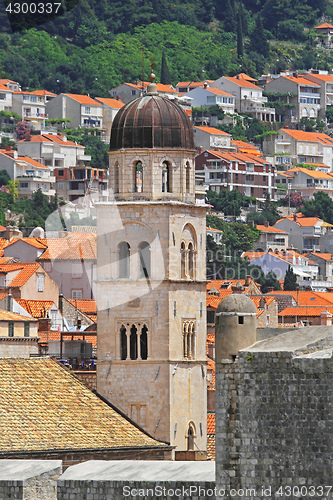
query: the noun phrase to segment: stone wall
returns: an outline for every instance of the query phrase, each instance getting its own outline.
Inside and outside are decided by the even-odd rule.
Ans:
[[[273,492],[281,491],[279,498],[288,498],[288,487],[297,487],[290,497],[307,499],[313,497],[313,491],[317,491],[315,498],[320,497],[320,487],[333,486],[332,465],[333,398],[332,381],[333,377],[332,338],[318,342],[302,352],[291,352],[280,350],[280,352],[255,352],[254,348],[245,352],[240,352],[236,362],[226,360],[216,364],[216,389],[218,396],[216,403],[216,440],[217,486],[227,491],[248,488],[247,498],[254,499],[266,497],[275,498]],[[321,496],[325,498],[332,498],[333,487],[328,495],[328,487]],[[263,485],[267,489],[265,494],[262,489]],[[311,486],[318,490],[310,490]],[[224,498],[230,498],[227,494]]]
[[[96,371],[83,371],[77,370],[73,373],[75,373],[76,377],[80,379],[90,390],[95,391],[97,390],[97,386]]]
[[[0,460],[0,496],[1,500],[57,500],[57,480],[62,472],[62,462],[57,460]]]

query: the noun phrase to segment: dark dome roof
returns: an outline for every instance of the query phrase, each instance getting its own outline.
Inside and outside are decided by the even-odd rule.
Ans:
[[[110,150],[116,150],[126,148],[161,148],[194,149],[193,127],[185,111],[177,104],[168,98],[160,96],[157,94],[148,94],[145,96],[134,100],[121,108],[115,117],[112,125],[111,134]]]

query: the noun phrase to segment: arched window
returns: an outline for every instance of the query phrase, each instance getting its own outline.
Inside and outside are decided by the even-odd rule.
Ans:
[[[133,360],[137,359],[138,358],[138,354],[137,329],[135,325],[132,325],[130,332],[130,359]]]
[[[185,191],[186,193],[190,193],[190,167],[189,162],[187,162],[185,168]]]
[[[135,166],[135,192],[140,193],[144,192],[143,191],[143,170],[142,163],[139,161],[138,161]]]
[[[146,360],[148,356],[148,339],[147,335],[148,329],[146,325],[144,325],[141,331],[140,340],[140,346],[141,358],[142,360]]]
[[[119,268],[119,278],[128,278],[130,274],[130,247],[128,243],[126,242],[121,242],[118,246],[118,250],[119,258],[118,256]]]
[[[195,432],[194,427],[192,423],[190,423],[188,428],[187,437],[187,450],[189,451],[194,450],[194,444]]]
[[[126,360],[127,358],[127,341],[126,328],[122,325],[121,329],[120,330],[120,344],[121,356],[121,360]]]
[[[117,161],[114,166],[114,191],[115,193],[119,193],[119,165]]]
[[[181,244],[181,279],[185,279],[186,277],[186,253],[185,244],[183,241]]]
[[[195,256],[194,247],[191,241],[188,246],[189,267],[189,276],[191,280],[195,279]]]
[[[315,117],[315,111],[312,107],[310,110],[310,117],[313,118]]]
[[[188,320],[184,322],[183,327],[183,358],[186,360],[191,360],[195,359],[195,322],[193,321]]]
[[[162,167],[162,191],[163,193],[172,192],[171,172],[171,168],[168,162],[164,160]]]
[[[308,109],[304,108],[302,110],[302,117],[307,117],[308,115],[307,110]]]
[[[150,246],[148,242],[142,242],[139,246],[140,268],[140,278],[146,278],[146,279],[150,278],[151,274],[151,257]]]

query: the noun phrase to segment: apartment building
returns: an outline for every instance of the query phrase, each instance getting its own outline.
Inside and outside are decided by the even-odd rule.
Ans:
[[[102,108],[103,122],[105,129],[105,134],[103,138],[108,145],[110,142],[110,138],[112,125],[114,118],[118,112],[124,105],[124,104],[121,100],[109,98],[104,98],[96,97],[95,100],[101,104]]]
[[[234,77],[227,77],[223,76],[214,82],[213,82],[212,86],[235,96],[235,109],[240,114],[246,114],[262,121],[275,122],[275,108],[268,108],[266,105],[268,99],[262,95],[262,89],[241,75],[238,75]]]
[[[17,151],[13,151],[12,148],[7,148],[0,150],[0,170],[5,170],[11,178],[19,181],[18,192],[20,198],[30,198],[33,192],[34,192],[41,188],[42,193],[50,198],[50,197],[55,195],[55,178],[49,167],[42,164],[25,155],[20,155]]]
[[[325,170],[333,171],[333,138],[323,133],[311,132],[307,132],[287,128],[279,129],[278,134],[266,138],[263,142],[263,151],[266,156],[272,156],[274,164],[284,166],[285,169],[289,169],[292,164],[308,164],[314,166],[321,170]]]
[[[220,148],[231,150],[229,149],[235,150],[235,147],[231,145],[231,135],[219,129],[213,127],[203,126],[195,126],[193,130],[194,132],[194,139],[196,148],[203,150],[207,150],[215,148],[222,149]]]
[[[291,176],[288,181],[290,185],[291,190],[299,193],[304,200],[312,199],[315,192],[320,191],[326,192],[333,199],[333,174],[311,169],[297,167],[289,170],[285,173]]]
[[[319,116],[325,119],[326,115],[326,110],[333,105],[333,75],[325,74],[320,74],[310,73],[304,75],[304,78],[319,85],[320,85],[320,105]]]
[[[56,94],[53,93],[46,90],[36,90],[31,92],[25,91],[13,91],[13,98],[12,111],[21,116],[23,120],[29,122],[34,130],[42,130],[45,126],[45,120],[47,117],[47,113],[46,108],[49,103],[56,98]]]
[[[218,192],[224,189],[231,190],[238,189],[243,195],[256,197],[259,201],[264,201],[269,193],[271,199],[275,200],[275,190],[274,183],[275,167],[269,162],[257,156],[241,153],[233,153],[222,151],[218,151],[208,150],[198,155],[195,160],[196,178],[198,182],[200,181],[205,184],[206,188]]]
[[[291,124],[295,124],[300,122],[301,118],[311,118],[315,119],[319,115],[321,96],[321,86],[317,83],[311,81],[303,76],[299,76],[295,74],[295,76],[280,75],[279,77],[265,84],[264,88],[267,92],[278,93],[284,93],[285,95],[284,101],[287,100],[289,104],[294,104],[294,107],[290,107],[287,118],[287,121]]]
[[[71,119],[71,127],[76,128],[85,128],[95,130],[94,134],[102,137],[105,135],[105,131],[103,121],[102,104],[98,102],[90,97],[85,95],[75,94],[65,94],[63,93],[58,95],[51,101],[46,106],[47,113],[49,118],[56,118]]]
[[[229,93],[216,88],[204,86],[205,87],[197,87],[181,96],[191,98],[191,105],[194,107],[202,107],[208,108],[211,106],[217,105],[221,108],[224,113],[234,114],[235,110],[235,97]]]

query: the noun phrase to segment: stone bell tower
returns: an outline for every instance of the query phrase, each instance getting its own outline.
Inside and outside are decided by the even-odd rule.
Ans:
[[[98,226],[98,345],[97,390],[157,439],[170,442],[179,451],[206,452],[206,321],[205,206],[195,204],[194,140],[192,126],[184,110],[174,102],[157,94],[156,84],[151,83],[145,96],[132,101],[120,109],[113,122],[109,155],[110,187],[114,193],[114,201],[97,204]]]

